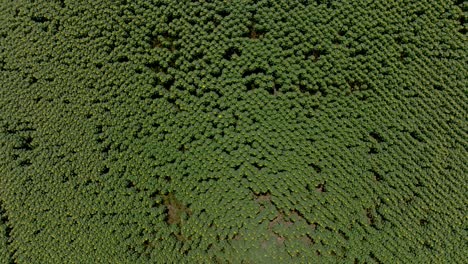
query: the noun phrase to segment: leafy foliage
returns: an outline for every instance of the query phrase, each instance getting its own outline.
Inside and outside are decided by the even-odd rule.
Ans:
[[[462,261],[466,249],[467,225],[466,220],[467,128],[466,5],[459,1],[364,1],[286,0],[194,1],[146,0],[130,1],[0,1],[0,215],[0,263],[209,263],[282,263],[297,262],[340,263],[451,263]]]

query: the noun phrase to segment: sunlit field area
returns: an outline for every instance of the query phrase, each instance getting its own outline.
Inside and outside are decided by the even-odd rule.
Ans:
[[[467,263],[468,88],[467,2],[450,0],[419,1],[413,0],[214,0],[14,1],[0,0],[0,263],[176,263],[404,263]]]

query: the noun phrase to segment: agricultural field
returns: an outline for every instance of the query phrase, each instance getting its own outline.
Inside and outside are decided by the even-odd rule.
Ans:
[[[405,263],[466,263],[468,248],[468,132],[467,1],[451,0],[198,0],[43,1],[0,0],[0,263]]]

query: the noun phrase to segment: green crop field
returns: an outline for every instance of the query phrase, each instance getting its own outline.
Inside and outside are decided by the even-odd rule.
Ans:
[[[468,258],[468,89],[467,1],[458,0],[139,0],[102,1],[42,0],[0,0],[0,264],[93,263],[383,263],[464,264]]]

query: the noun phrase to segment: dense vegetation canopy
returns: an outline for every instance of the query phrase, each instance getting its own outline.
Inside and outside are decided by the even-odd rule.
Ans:
[[[0,263],[461,263],[467,251],[467,176],[468,170],[467,113],[467,2],[450,0],[358,0],[218,0],[52,1],[0,0]]]

